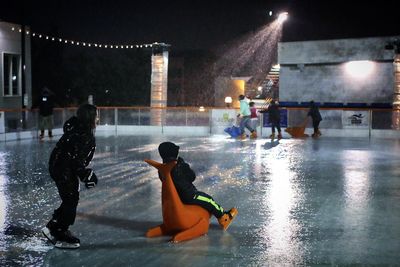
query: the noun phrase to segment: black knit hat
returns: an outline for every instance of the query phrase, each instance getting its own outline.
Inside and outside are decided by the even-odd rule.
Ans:
[[[179,150],[179,146],[178,146],[171,142],[164,142],[159,145],[158,150],[160,155],[163,160],[164,161],[176,159],[178,156]]]

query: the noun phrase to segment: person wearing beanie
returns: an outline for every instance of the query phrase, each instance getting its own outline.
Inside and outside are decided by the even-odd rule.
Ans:
[[[188,204],[201,206],[215,216],[223,230],[227,230],[233,220],[238,213],[237,208],[232,208],[228,211],[226,211],[209,195],[203,192],[197,190],[197,189],[193,184],[196,178],[195,172],[191,169],[189,164],[185,162],[183,158],[178,156],[180,147],[171,142],[164,142],[159,145],[158,150],[164,164],[175,160],[177,163],[170,173],[176,189],[181,200],[184,204]],[[162,178],[159,173],[159,178],[162,179]]]
[[[93,170],[87,167],[93,157],[96,146],[94,132],[97,120],[97,108],[89,104],[82,104],[77,111],[77,114],[66,121],[63,128],[64,133],[57,143],[51,154],[49,161],[49,168],[50,176],[55,183],[61,200],[61,205],[54,212],[51,219],[41,231],[57,248],[62,248],[75,249],[80,247],[80,240],[69,231],[69,227],[75,223],[77,206],[79,201],[79,181],[83,182],[88,189],[95,187],[98,181],[97,177]]]

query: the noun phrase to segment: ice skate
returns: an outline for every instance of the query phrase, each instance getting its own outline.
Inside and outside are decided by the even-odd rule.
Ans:
[[[257,138],[257,132],[255,131],[253,131],[250,136],[250,138],[255,139]]]
[[[56,236],[56,238],[55,247],[63,249],[75,249],[80,247],[80,240],[74,236],[72,234],[68,229],[67,231],[61,232],[59,232]]]
[[[282,136],[280,132],[278,135],[278,140],[282,139]]]
[[[72,249],[79,248],[80,246],[80,240],[72,235],[70,231],[62,231],[61,229],[57,229],[57,224],[55,220],[51,220],[42,230],[43,235],[56,247],[59,248],[67,248]]]
[[[45,228],[42,228],[42,232],[45,237],[46,237],[54,246],[56,242],[56,238],[53,235],[52,236],[50,231],[47,227],[43,227]]]
[[[53,220],[52,220],[47,223],[47,224],[42,230],[43,235],[44,235],[54,246],[56,242],[56,238],[52,233],[52,232],[54,233],[56,225],[56,222]]]
[[[243,140],[245,140],[247,137],[245,133],[244,133],[240,135],[239,134],[238,139]]]
[[[273,133],[268,137],[273,140],[275,138],[275,134]]]
[[[39,139],[41,142],[44,138],[44,133],[45,135],[44,131],[41,130],[40,132]]]
[[[223,215],[222,217],[218,218],[218,221],[220,225],[223,229],[223,230],[227,230],[229,227],[231,223],[234,219],[238,213],[238,210],[235,208],[231,208],[228,212]]]

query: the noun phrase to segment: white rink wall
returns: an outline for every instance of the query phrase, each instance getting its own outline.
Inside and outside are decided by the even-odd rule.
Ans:
[[[100,108],[100,122],[96,130],[96,136],[133,135],[201,136],[220,135],[230,136],[223,129],[237,124],[237,109],[222,109],[210,108],[200,111],[196,108],[170,108],[153,112],[150,108]],[[358,125],[347,125],[349,110],[329,110],[325,109],[320,111],[324,119],[320,125],[322,137],[349,137],[372,138],[383,138],[396,139],[400,137],[400,131],[391,129],[390,123],[391,110],[380,111],[366,110],[353,110],[354,113],[364,112],[365,120]],[[12,119],[15,126],[21,112],[13,112],[9,114],[2,112],[0,123],[0,142],[27,139],[37,139],[39,134],[37,127],[37,114],[33,112],[28,113],[24,128],[21,124],[14,129],[7,127],[7,118]],[[57,109],[54,115],[55,126],[52,132],[57,139],[62,133],[62,126],[65,121],[74,114],[74,110],[68,109]],[[286,124],[291,127],[300,125],[306,116],[306,109],[287,109]],[[259,138],[267,138],[271,133],[270,127],[263,127],[258,123],[257,131]],[[305,133],[311,135],[313,130],[309,119]],[[283,138],[292,138],[283,130],[287,127],[282,127]],[[259,121],[263,121],[263,114],[259,113]],[[157,121],[154,116],[160,116]]]

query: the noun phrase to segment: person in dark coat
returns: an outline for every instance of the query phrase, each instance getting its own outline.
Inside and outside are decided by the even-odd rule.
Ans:
[[[235,208],[233,208],[226,212],[218,203],[217,204],[211,196],[203,192],[197,190],[193,183],[196,178],[194,171],[190,168],[189,164],[185,162],[183,158],[178,157],[180,147],[170,142],[163,142],[158,146],[159,153],[164,163],[168,163],[175,160],[177,162],[171,172],[171,176],[173,180],[176,189],[181,200],[185,204],[192,204],[201,206],[215,216],[223,229],[226,230],[239,211]],[[160,179],[163,179],[160,174],[159,174]]]
[[[307,116],[310,116],[312,118],[312,122],[314,130],[314,132],[312,135],[312,137],[317,137],[321,136],[321,133],[319,129],[319,125],[322,120],[321,114],[320,114],[318,106],[316,105],[314,101],[310,101],[310,108],[308,112]]]
[[[278,139],[280,139],[282,138],[280,125],[280,112],[278,103],[274,100],[271,100],[270,104],[268,105],[266,110],[261,111],[261,113],[268,113],[269,117],[269,122],[271,125],[271,129],[272,133],[270,136],[271,140],[275,138],[275,128],[277,129],[278,133]]]
[[[70,225],[74,224],[79,197],[79,180],[85,183],[86,188],[93,188],[97,183],[97,177],[91,168],[87,168],[94,155],[96,144],[94,135],[97,119],[97,108],[89,104],[84,104],[78,108],[77,115],[72,117],[66,121],[63,128],[64,134],[57,143],[51,154],[49,161],[49,170],[51,178],[55,181],[61,200],[61,205],[54,212],[51,219],[43,230],[43,234],[59,248],[78,248],[80,245],[80,240],[71,234],[68,229]]]
[[[53,126],[53,115],[54,101],[53,96],[49,89],[46,87],[44,87],[41,93],[41,95],[39,101],[39,117],[40,139],[44,139],[45,129],[49,130],[48,131],[48,135],[51,139],[53,136],[52,132]]]

